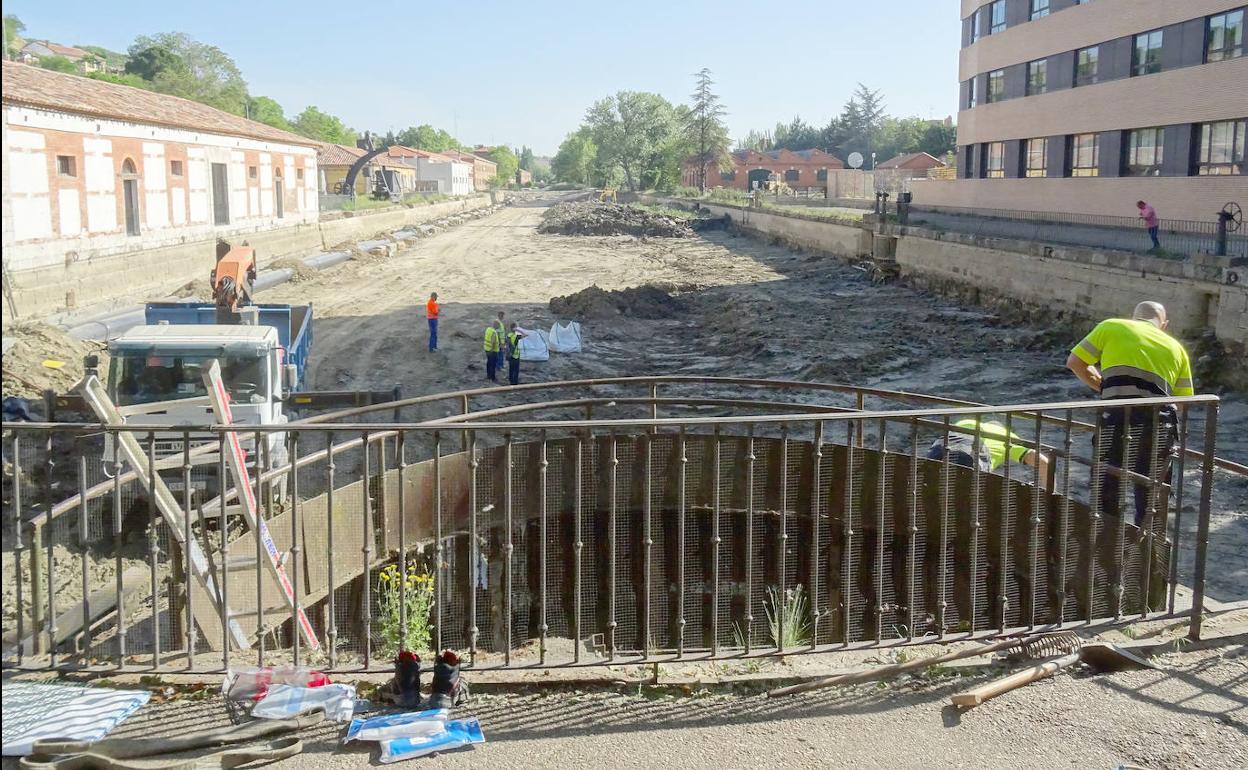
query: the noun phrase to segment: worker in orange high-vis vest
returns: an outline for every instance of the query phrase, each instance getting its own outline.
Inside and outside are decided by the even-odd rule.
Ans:
[[[426,304],[426,312],[429,331],[428,348],[430,352],[436,351],[438,339],[438,323],[440,307],[438,303],[438,295],[435,291],[430,297]]]

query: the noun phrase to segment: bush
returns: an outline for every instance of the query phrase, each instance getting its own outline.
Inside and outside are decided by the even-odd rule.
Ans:
[[[419,570],[416,564],[408,563],[405,577],[397,565],[390,564],[380,572],[378,586],[378,598],[382,643],[381,654],[392,658],[402,649],[420,652],[430,650],[431,640],[430,614],[434,593],[434,577]]]

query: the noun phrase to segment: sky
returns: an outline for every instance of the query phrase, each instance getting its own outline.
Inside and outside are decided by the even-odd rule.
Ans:
[[[577,128],[592,102],[620,90],[654,91],[674,102],[687,102],[696,70],[711,69],[733,139],[799,116],[817,126],[839,112],[858,82],[882,91],[889,114],[939,118],[956,113],[959,16],[957,0],[793,0],[777,5],[736,0],[636,0],[600,2],[553,0],[425,4],[368,0],[357,5],[349,2],[264,0],[182,3],[123,0],[5,0],[3,13],[17,15],[26,25],[25,37],[69,44],[92,44],[123,52],[137,35],[179,31],[222,49],[237,62],[252,94],[275,98],[291,118],[309,104],[338,116],[354,129],[381,132],[427,123],[451,132],[464,143],[527,145],[538,155],[553,155],[562,139]]]

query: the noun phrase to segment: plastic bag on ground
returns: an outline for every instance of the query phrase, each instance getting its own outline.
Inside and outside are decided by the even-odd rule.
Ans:
[[[474,718],[466,720],[453,720],[447,722],[443,731],[434,735],[414,738],[400,738],[381,741],[380,763],[390,763],[423,756],[437,752],[447,751],[467,745],[483,743],[485,739],[478,720]]]
[[[365,719],[357,718],[353,719],[344,738],[343,744],[354,740],[367,741],[377,741],[408,737],[419,737],[435,735],[444,731],[446,727],[448,709],[429,709],[421,711],[383,715]]]
[[[256,718],[275,719],[286,719],[317,709],[323,709],[328,720],[344,722],[352,719],[355,706],[355,686],[346,684],[330,684],[319,687],[297,687],[279,684],[270,687],[268,693],[252,708],[251,715]]]
[[[297,667],[288,665],[269,668],[246,667],[229,671],[222,684],[222,693],[231,700],[261,700],[271,686],[279,684],[301,687],[319,687],[330,684],[330,679],[326,674],[303,666]]]
[[[557,322],[552,326],[548,336],[548,345],[550,350],[557,353],[577,353],[582,351],[583,343],[580,322],[570,321],[562,323]]]

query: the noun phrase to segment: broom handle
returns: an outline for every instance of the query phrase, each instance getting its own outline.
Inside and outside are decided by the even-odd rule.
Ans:
[[[861,672],[839,675],[779,688],[768,691],[767,697],[779,697],[827,687],[850,684],[898,675],[907,672],[958,660],[992,653],[1024,645],[1039,639],[1040,635],[1005,640],[984,646],[948,653],[944,655],[884,666]]]
[[[955,694],[950,698],[953,705],[967,708],[979,705],[988,700],[1035,681],[1049,677],[1061,670],[1077,663],[1081,659],[1078,651],[1059,658],[1055,658],[970,690]]]

